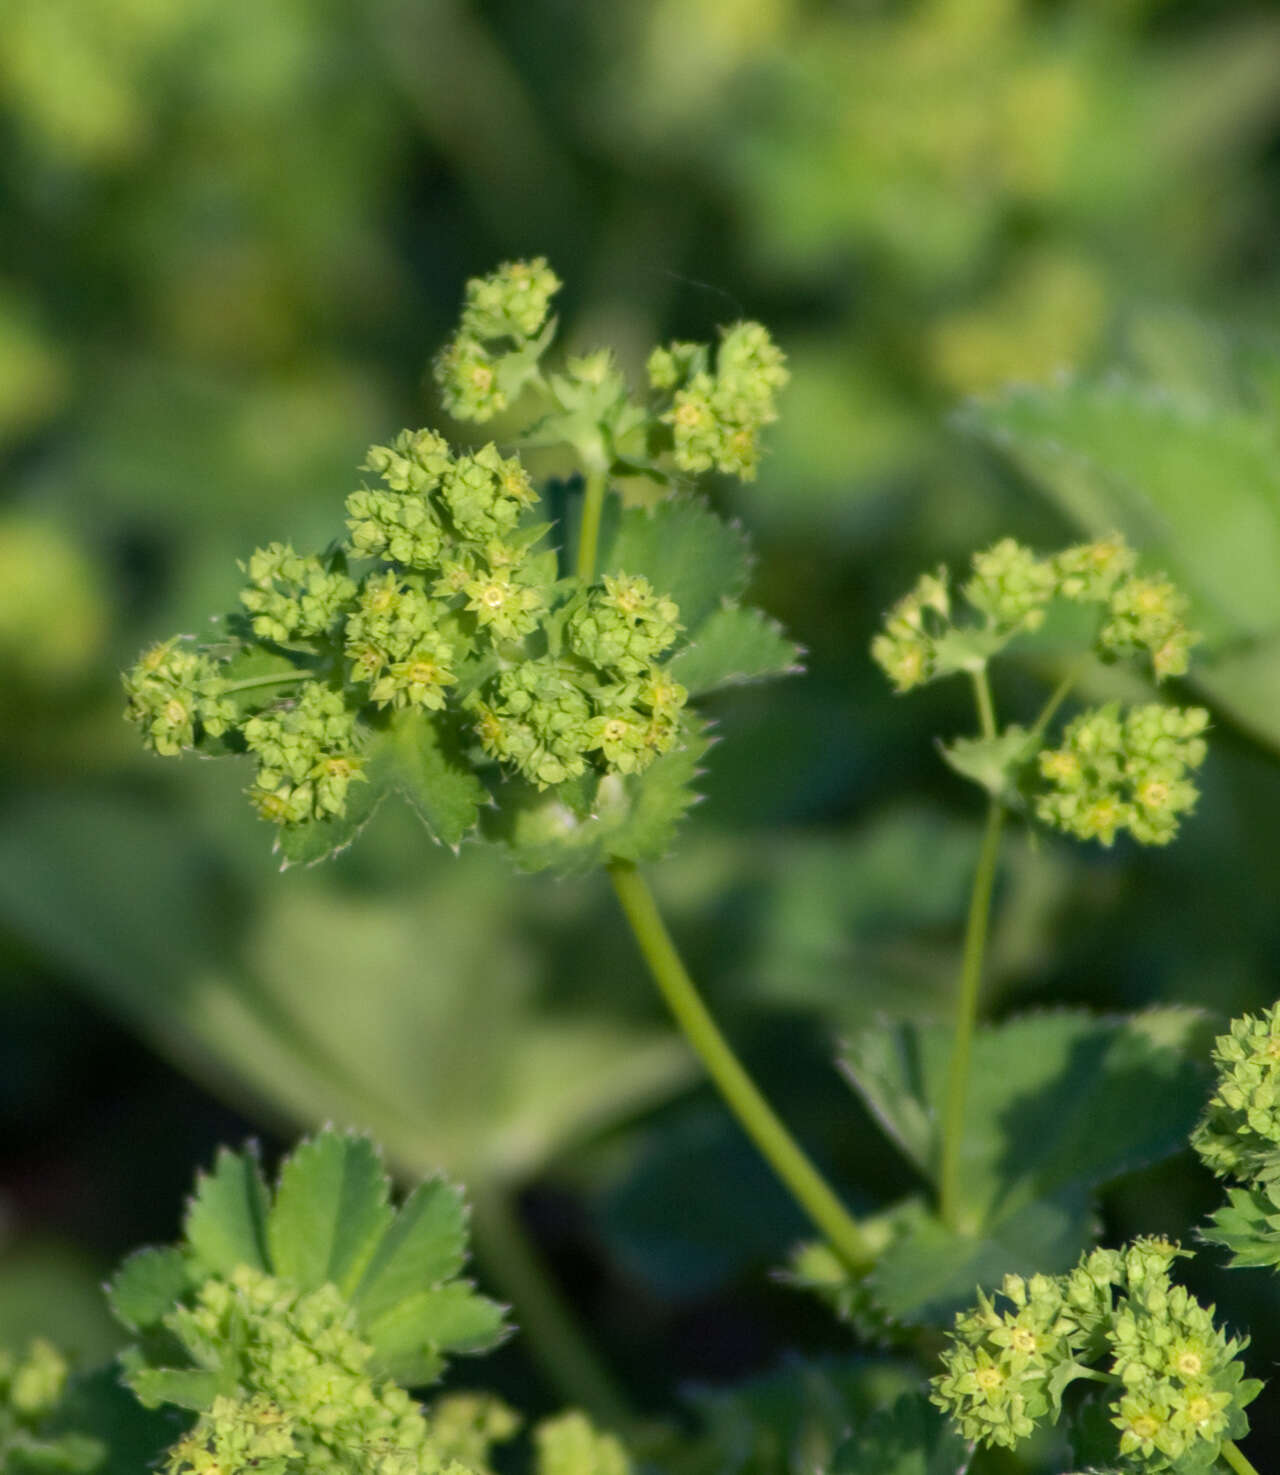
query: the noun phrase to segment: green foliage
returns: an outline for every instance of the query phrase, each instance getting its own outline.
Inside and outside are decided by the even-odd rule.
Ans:
[[[194,651],[174,640],[153,648],[126,677],[127,713],[155,753],[246,751],[258,760],[250,800],[277,828],[285,862],[315,861],[348,845],[388,791],[402,791],[435,838],[453,847],[476,830],[482,806],[496,802],[504,817],[484,832],[508,840],[520,866],[565,868],[658,855],[694,794],[686,787],[701,740],[671,665],[684,654],[700,691],[795,669],[795,649],[771,625],[737,605],[748,572],[742,536],[698,504],[676,502],[610,517],[598,572],[560,577],[556,556],[540,546],[549,526],[529,520],[540,500],[524,466],[492,445],[457,455],[437,433],[405,430],[389,445],[371,447],[364,466],[382,482],[348,497],[347,543],[317,558],[276,542],[251,555],[241,616],[227,617],[227,641]],[[561,402],[531,432],[533,441],[568,440],[595,476],[627,468],[596,449],[644,433],[643,465],[658,475],[665,454],[682,470],[754,471],[757,431],[774,418],[773,395],[786,379],[780,354],[759,325],[741,323],[723,335],[714,378],[692,364],[702,349],[680,346],[688,372],[650,375],[658,400],[648,408],[633,402],[606,359],[571,361],[569,378],[603,393],[574,397],[537,367],[555,329],[546,312],[559,282],[541,261],[510,264],[469,284],[458,335],[436,363],[453,414],[483,422],[533,388]],[[693,439],[689,422],[695,398],[705,425]]]
[[[1228,1189],[1228,1203],[1217,1210],[1202,1236],[1231,1250],[1233,1266],[1274,1266],[1280,1263],[1280,1202],[1280,1118],[1277,1114],[1280,1084],[1280,1005],[1276,1005],[1257,1016],[1247,1014],[1231,1021],[1230,1030],[1216,1039],[1213,1058],[1218,1071],[1216,1087],[1192,1136],[1192,1145],[1204,1163],[1219,1177],[1240,1180],[1245,1186]]]
[[[1051,388],[1020,389],[966,408],[959,423],[998,448],[1068,517],[1095,537],[1117,528],[1165,568],[1190,600],[1191,616],[1206,646],[1193,679],[1205,694],[1274,746],[1279,728],[1271,694],[1280,614],[1273,571],[1280,556],[1280,491],[1275,450],[1273,393],[1278,355],[1272,345],[1215,340],[1207,328],[1188,322],[1180,334],[1151,332],[1152,346],[1138,372],[1099,379],[1081,375]],[[1136,592],[1153,605],[1169,600],[1159,580]],[[1116,629],[1117,636],[1133,617],[1126,614]]]
[[[246,1292],[251,1303],[271,1304],[263,1285],[279,1283],[281,1294],[304,1296],[331,1286],[338,1293],[341,1316],[350,1311],[352,1329],[368,1342],[371,1365],[383,1375],[415,1386],[437,1378],[449,1353],[483,1351],[503,1335],[502,1309],[478,1295],[458,1277],[466,1255],[466,1229],[460,1192],[438,1179],[420,1186],[397,1212],[388,1202],[389,1185],[380,1157],[367,1138],[328,1131],[301,1145],[284,1163],[274,1195],[267,1189],[253,1153],[221,1153],[212,1173],[202,1176],[187,1211],[184,1242],[174,1250],[145,1251],[125,1262],[111,1288],[112,1306],[125,1324],[144,1335],[168,1320],[175,1302],[214,1279],[221,1284],[248,1270]]]
[[[956,1227],[946,1226],[918,1203],[903,1212],[865,1285],[876,1308],[893,1319],[914,1323],[939,1321],[968,1299],[974,1286],[1011,1271],[1066,1269],[1094,1234],[1093,1193],[1101,1184],[1174,1151],[1193,1125],[1200,1074],[1189,1053],[1200,1023],[1191,1011],[1170,1009],[1121,1020],[1106,1020],[1075,1012],[1031,1015],[980,1028],[973,1042],[972,1085],[966,1108],[962,1185]],[[941,1026],[866,1029],[852,1039],[843,1058],[844,1068],[872,1114],[926,1181],[935,1181],[940,1156],[950,1037]]]

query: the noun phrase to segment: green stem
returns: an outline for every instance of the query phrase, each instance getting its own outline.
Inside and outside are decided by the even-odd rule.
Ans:
[[[543,1260],[530,1240],[510,1192],[500,1186],[472,1184],[468,1187],[476,1247],[503,1292],[513,1302],[520,1320],[523,1346],[560,1399],[587,1412],[595,1422],[622,1432],[636,1428],[638,1423],[625,1398],[588,1345]]]
[[[577,552],[576,573],[584,583],[591,583],[594,578],[603,504],[607,481],[607,473],[601,469],[587,472]]]
[[[1232,1440],[1225,1440],[1220,1452],[1223,1459],[1237,1475],[1260,1475],[1254,1465],[1246,1458]]]
[[[855,1273],[865,1271],[875,1259],[860,1227],[774,1113],[715,1024],[677,952],[646,882],[629,862],[613,860],[607,868],[624,913],[656,985],[686,1037],[744,1130],[847,1267]]]
[[[971,1046],[977,1012],[991,902],[1004,811],[998,799],[993,797],[989,802],[981,849],[972,889],[965,936],[963,961],[946,1091],[939,1172],[939,1215],[950,1228],[959,1231],[958,1208],[960,1158],[970,1069]]]
[[[980,669],[971,673],[978,709],[982,737],[987,739],[994,738],[997,732],[992,697],[985,664]]]
[[[1030,734],[1038,739],[1042,735],[1063,701],[1074,686],[1088,660],[1088,656],[1072,666],[1054,689],[1035,720]]]

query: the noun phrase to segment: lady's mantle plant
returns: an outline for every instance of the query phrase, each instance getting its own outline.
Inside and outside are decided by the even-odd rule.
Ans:
[[[407,793],[437,838],[453,845],[475,832],[486,809],[486,832],[511,844],[522,865],[569,865],[659,854],[692,795],[689,787],[704,740],[687,699],[729,682],[792,669],[796,651],[768,621],[738,604],[748,565],[741,535],[687,495],[686,476],[713,468],[749,477],[787,370],[763,327],[743,322],[725,331],[717,349],[682,342],[655,350],[648,363],[649,394],[635,398],[607,351],[568,361],[558,374],[541,367],[556,328],[549,304],[560,283],[542,261],[512,264],[469,284],[458,335],[435,362],[446,405],[456,417],[483,422],[521,402],[541,411],[514,441],[528,445],[569,443],[585,471],[574,560],[521,461],[490,444],[457,451],[433,430],[402,431],[390,444],[371,447],[364,468],[375,479],[346,498],[346,534],[318,554],[275,543],[249,556],[239,610],[223,622],[224,637],[202,648],[178,638],[153,647],[125,678],[129,715],[158,754],[244,752],[257,763],[249,799],[274,825],[286,860],[314,860],[346,845],[389,788]],[[605,500],[606,479],[644,479],[672,493],[652,512]]]
[[[1168,1115],[1186,1080],[1168,1061],[1187,1030],[1180,1016],[1100,1022],[1071,1014],[977,1028],[984,953],[1004,816],[1010,812],[1085,840],[1168,844],[1195,805],[1208,713],[1155,700],[1090,707],[1053,726],[1092,664],[1131,660],[1156,684],[1185,673],[1194,642],[1181,593],[1114,535],[1042,557],[1008,538],[977,554],[958,589],[943,569],[926,575],[891,610],[871,652],[900,692],[960,672],[972,682],[978,731],[943,748],[947,761],[988,795],[951,1035],[922,1037],[899,1059],[885,1038],[854,1040],[846,1063],[855,1085],[932,1189],[859,1222],[777,1119],[705,1010],[635,865],[662,853],[688,803],[706,736],[690,702],[720,686],[795,669],[796,649],[769,620],[741,604],[748,568],[743,536],[689,494],[702,472],[751,477],[786,369],[763,327],[737,323],[714,346],[675,342],[650,354],[645,394],[634,394],[607,349],[549,367],[558,279],[538,260],[469,282],[458,332],[434,362],[445,405],[457,419],[503,425],[506,441],[460,449],[431,429],[407,430],[367,454],[369,481],[347,497],[345,534],[316,554],[275,543],[250,555],[239,608],[206,646],[177,637],[151,649],[125,679],[129,714],[156,753],[244,754],[256,765],[248,793],[288,862],[317,860],[346,846],[389,790],[405,793],[438,841],[497,840],[526,868],[604,866],[659,989],[739,1120],[824,1236],[825,1247],[802,1254],[798,1268],[840,1313],[907,1340],[950,1315],[994,1256],[1026,1260],[1053,1223],[1054,1273],[1007,1275],[1000,1296],[959,1317],[933,1396],[969,1442],[1014,1446],[1069,1407],[1084,1457],[1118,1470],[1250,1469],[1235,1443],[1258,1385],[1244,1377],[1238,1343],[1170,1275],[1179,1248],[1154,1239],[1073,1257],[1090,1241],[1090,1192],[1123,1168],[1171,1149]],[[117,1311],[140,1336],[126,1372],[141,1401],[186,1407],[193,1421],[168,1453],[170,1475],[250,1470],[480,1471],[504,1418],[489,1405],[424,1412],[402,1390],[435,1375],[445,1352],[476,1348],[501,1329],[496,1310],[457,1281],[457,1251],[440,1252],[439,1219],[457,1199],[414,1199],[393,1219],[368,1150],[325,1135],[288,1164],[273,1200],[249,1157],[225,1157],[194,1200],[185,1246],[132,1261],[112,1290]],[[1239,1121],[1203,1127],[1196,1141],[1215,1163],[1249,1182],[1217,1224],[1239,1255],[1276,1259],[1269,1021],[1264,1043],[1240,1043],[1214,1109],[1246,1115],[1258,1145],[1250,1157]],[[1075,1098],[1114,1102],[1117,1141],[1062,1153],[1068,1173],[1000,1135],[1014,1103],[1054,1085],[1059,1064]],[[918,1456],[939,1473],[968,1463],[934,1411],[917,1395],[872,1421],[835,1455],[835,1475],[884,1475]],[[1028,636],[1057,683],[1028,724],[998,722],[991,664]],[[620,1475],[626,1457],[573,1417],[539,1434],[543,1475]],[[520,458],[521,447],[570,446],[580,474],[538,490]],[[1044,1187],[1046,1221],[1027,1184]],[[987,1063],[971,1090],[973,1054]]]

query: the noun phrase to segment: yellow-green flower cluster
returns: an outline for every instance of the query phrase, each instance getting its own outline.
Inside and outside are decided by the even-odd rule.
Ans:
[[[1038,818],[1063,831],[1110,846],[1121,829],[1127,829],[1140,844],[1167,844],[1177,833],[1180,815],[1193,809],[1199,793],[1189,774],[1205,760],[1208,713],[1202,708],[1185,709],[1155,704],[1144,705],[1124,712],[1114,703],[1081,715],[1066,727],[1062,746],[1039,753],[1039,772],[1053,787],[1035,800]]]
[[[170,1449],[165,1475],[226,1475],[251,1470],[260,1475],[438,1475],[443,1465],[421,1408],[396,1383],[376,1381],[368,1368],[373,1351],[356,1335],[354,1313],[332,1285],[304,1294],[282,1281],[246,1266],[227,1279],[206,1280],[192,1306],[176,1308],[164,1321],[198,1366],[217,1371],[225,1391],[202,1413],[190,1433]],[[463,1475],[462,1465],[446,1467]]]
[[[610,772],[638,773],[675,744],[679,728],[679,714],[686,700],[686,690],[655,667],[625,681],[601,681],[598,672],[572,656],[528,661],[501,672],[483,696],[472,699],[477,733],[486,753],[514,767],[540,789],[583,775],[597,752]]]
[[[961,589],[967,605],[981,617],[978,622],[954,620],[945,569],[927,575],[887,613],[885,628],[873,639],[872,654],[899,692],[958,671],[978,671],[1016,635],[1040,628],[1053,599],[1101,606],[1102,617],[1094,647],[1105,660],[1146,652],[1157,679],[1185,672],[1189,650],[1198,637],[1185,626],[1186,600],[1163,575],[1142,578],[1134,573],[1136,556],[1119,534],[1069,547],[1044,560],[1012,539],[1004,539],[973,557],[971,575]]]
[[[521,1422],[519,1416],[493,1393],[458,1392],[444,1395],[434,1400],[427,1411],[431,1440],[443,1464],[455,1460],[477,1475],[491,1475],[490,1452],[493,1445],[510,1439],[517,1431]]]
[[[1059,579],[1053,563],[1036,557],[1031,551],[1010,537],[972,556],[973,572],[962,591],[969,604],[986,618],[988,624],[1004,631],[1035,630],[1043,623],[1045,608],[1057,591]]]
[[[349,574],[342,556],[305,558],[279,543],[254,552],[242,601],[253,637],[272,650],[271,664],[243,666],[229,679],[229,659],[170,642],[147,653],[125,680],[131,717],[143,726],[150,746],[167,755],[221,735],[256,756],[260,766],[249,796],[261,814],[281,826],[345,814],[351,784],[367,780],[360,748],[382,712],[465,713],[484,751],[542,787],[578,777],[589,769],[636,774],[676,743],[685,691],[656,665],[680,631],[677,605],[642,578],[618,572],[585,589],[558,584],[555,557],[535,549],[546,529],[521,522],[538,498],[523,465],[490,446],[458,456],[434,433],[404,431],[389,445],[372,447],[365,464],[382,482],[348,497],[349,556],[373,566]]]
[[[583,1414],[577,1411],[570,1411],[540,1423],[534,1434],[537,1456],[537,1475],[631,1475],[632,1463],[626,1449],[615,1435],[597,1430]]]
[[[326,635],[337,621],[357,588],[345,571],[328,567],[319,557],[301,557],[290,545],[275,543],[254,552],[248,563],[249,586],[239,595],[242,606],[250,613],[252,631],[263,639],[281,643]]]
[[[385,487],[356,491],[347,500],[350,550],[355,557],[384,558],[409,569],[430,569],[457,556],[460,547],[480,546],[511,533],[523,512],[539,500],[527,473],[516,457],[504,458],[491,443],[474,453],[454,456],[444,439],[427,430],[406,431],[399,433],[392,445],[371,447],[364,467],[377,473]]]
[[[872,641],[871,654],[892,682],[896,691],[902,693],[928,681],[937,673],[937,643],[946,632],[952,614],[947,571],[940,567],[936,574],[922,574],[914,587],[894,605],[887,615],[884,628]]]
[[[469,280],[458,333],[437,358],[433,369],[447,408],[454,417],[483,423],[508,406],[537,372],[537,357],[552,298],[562,285],[543,257],[532,260],[506,263],[487,276]]]
[[[258,757],[260,766],[249,797],[263,816],[278,823],[296,823],[343,812],[351,782],[363,781],[362,762],[356,747],[355,716],[340,691],[314,680],[304,685],[296,698],[252,716],[244,723],[242,734],[246,747]]]
[[[670,598],[656,593],[646,578],[621,573],[615,576],[605,575],[600,585],[588,590],[568,621],[568,637],[575,652],[596,667],[614,670],[624,677],[636,677],[651,667],[658,656],[672,645],[680,629],[677,606]]]
[[[676,603],[656,593],[645,578],[618,573],[583,591],[571,607],[565,625],[565,652],[503,671],[485,694],[473,701],[481,744],[489,754],[513,766],[540,789],[581,775],[597,753],[609,771],[638,773],[674,745],[687,693],[654,663],[680,631]]]
[[[1185,616],[1189,601],[1163,574],[1150,577],[1132,577],[1118,584],[1110,595],[1107,606],[1107,619],[1099,634],[1099,650],[1108,657],[1123,657],[1143,652],[1149,655],[1156,680],[1184,674],[1188,668],[1190,648],[1199,637],[1186,626]]]
[[[1231,1177],[1246,1182],[1272,1181],[1280,1176],[1280,1004],[1256,1016],[1247,1014],[1231,1021],[1229,1032],[1216,1038],[1213,1055],[1218,1074],[1216,1088],[1192,1137],[1192,1145],[1205,1163],[1220,1177]]]
[[[226,696],[227,684],[215,659],[187,646],[179,636],[151,647],[122,678],[127,698],[125,717],[141,727],[145,746],[161,756],[173,756],[194,745],[201,736],[221,737],[236,719],[236,709]]]
[[[1154,1273],[1136,1285],[1131,1275],[1128,1292],[1108,1328],[1112,1375],[1119,1378],[1125,1392],[1112,1403],[1112,1423],[1120,1431],[1119,1451],[1122,1456],[1140,1456],[1150,1469],[1159,1470],[1178,1461],[1202,1441],[1216,1446],[1229,1434],[1231,1413],[1241,1389],[1241,1367],[1236,1359],[1246,1344],[1232,1339],[1213,1324],[1213,1309],[1201,1306],[1184,1287],[1171,1283],[1166,1274]]]
[[[1049,1379],[1054,1368],[1069,1361],[1081,1339],[1079,1322],[1065,1312],[1059,1280],[1037,1275],[1026,1281],[1020,1276],[1006,1276],[1000,1293],[1013,1308],[999,1311],[995,1303],[980,1293],[977,1308],[957,1316],[950,1345],[943,1355],[944,1372],[935,1380],[933,1400],[954,1418],[966,1439],[1012,1447],[1032,1433],[1036,1424],[1051,1412]]]
[[[418,707],[437,710],[444,706],[447,688],[457,680],[452,667],[456,648],[442,627],[446,624],[446,608],[399,574],[391,570],[368,575],[361,585],[356,606],[344,622],[345,652],[350,661],[353,680],[368,683],[370,699],[381,707]]]
[[[651,388],[672,397],[670,407],[660,418],[671,427],[676,465],[695,474],[714,468],[748,481],[757,473],[760,430],[776,419],[775,397],[789,379],[784,356],[761,324],[743,321],[723,330],[713,373],[705,345],[677,342],[653,351],[646,367]]]
[[[958,1315],[943,1357],[943,1372],[934,1379],[932,1399],[952,1417],[965,1439],[1013,1448],[1041,1423],[1060,1418],[1065,1388],[1077,1378],[1101,1375],[1119,1389],[1110,1406],[1120,1457],[1137,1457],[1152,1471],[1166,1470],[1189,1453],[1202,1449],[1206,1469],[1224,1439],[1239,1431],[1241,1412],[1261,1386],[1244,1380],[1239,1355],[1245,1345],[1215,1328],[1212,1312],[1169,1278],[1172,1262],[1182,1251],[1165,1240],[1145,1239],[1118,1251],[1102,1249],[1086,1254],[1071,1272],[1061,1276],[1005,1277],[998,1302],[981,1295],[976,1309]]]
[[[89,1475],[103,1464],[107,1453],[100,1441],[80,1433],[45,1434],[43,1427],[56,1412],[66,1390],[69,1368],[65,1359],[48,1341],[35,1338],[20,1357],[0,1347],[0,1470],[19,1472],[47,1472],[51,1475]]]

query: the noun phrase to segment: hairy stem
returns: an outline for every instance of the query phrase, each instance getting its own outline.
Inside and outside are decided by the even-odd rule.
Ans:
[[[952,1230],[963,1228],[958,1222],[958,1204],[960,1161],[970,1069],[971,1046],[978,1007],[991,902],[1003,820],[1003,809],[997,797],[989,801],[978,865],[975,872],[966,929],[962,967],[945,1098],[939,1170],[939,1215]]]
[[[607,481],[607,473],[602,470],[593,470],[586,473],[584,497],[577,549],[576,573],[586,584],[594,579],[602,511]]]
[[[617,860],[608,864],[609,875],[637,943],[662,997],[736,1118],[789,1191],[851,1271],[864,1272],[874,1259],[862,1230],[772,1110],[717,1027],[682,962],[666,928],[647,884],[631,863]]]
[[[471,1184],[467,1190],[472,1206],[472,1224],[477,1250],[502,1292],[512,1300],[520,1322],[521,1342],[559,1398],[587,1412],[595,1422],[623,1433],[639,1425],[623,1394],[590,1347],[521,1220],[510,1191],[500,1186]]]
[[[1237,1475],[1260,1475],[1254,1465],[1246,1458],[1232,1440],[1225,1440],[1221,1449],[1221,1457]]]

